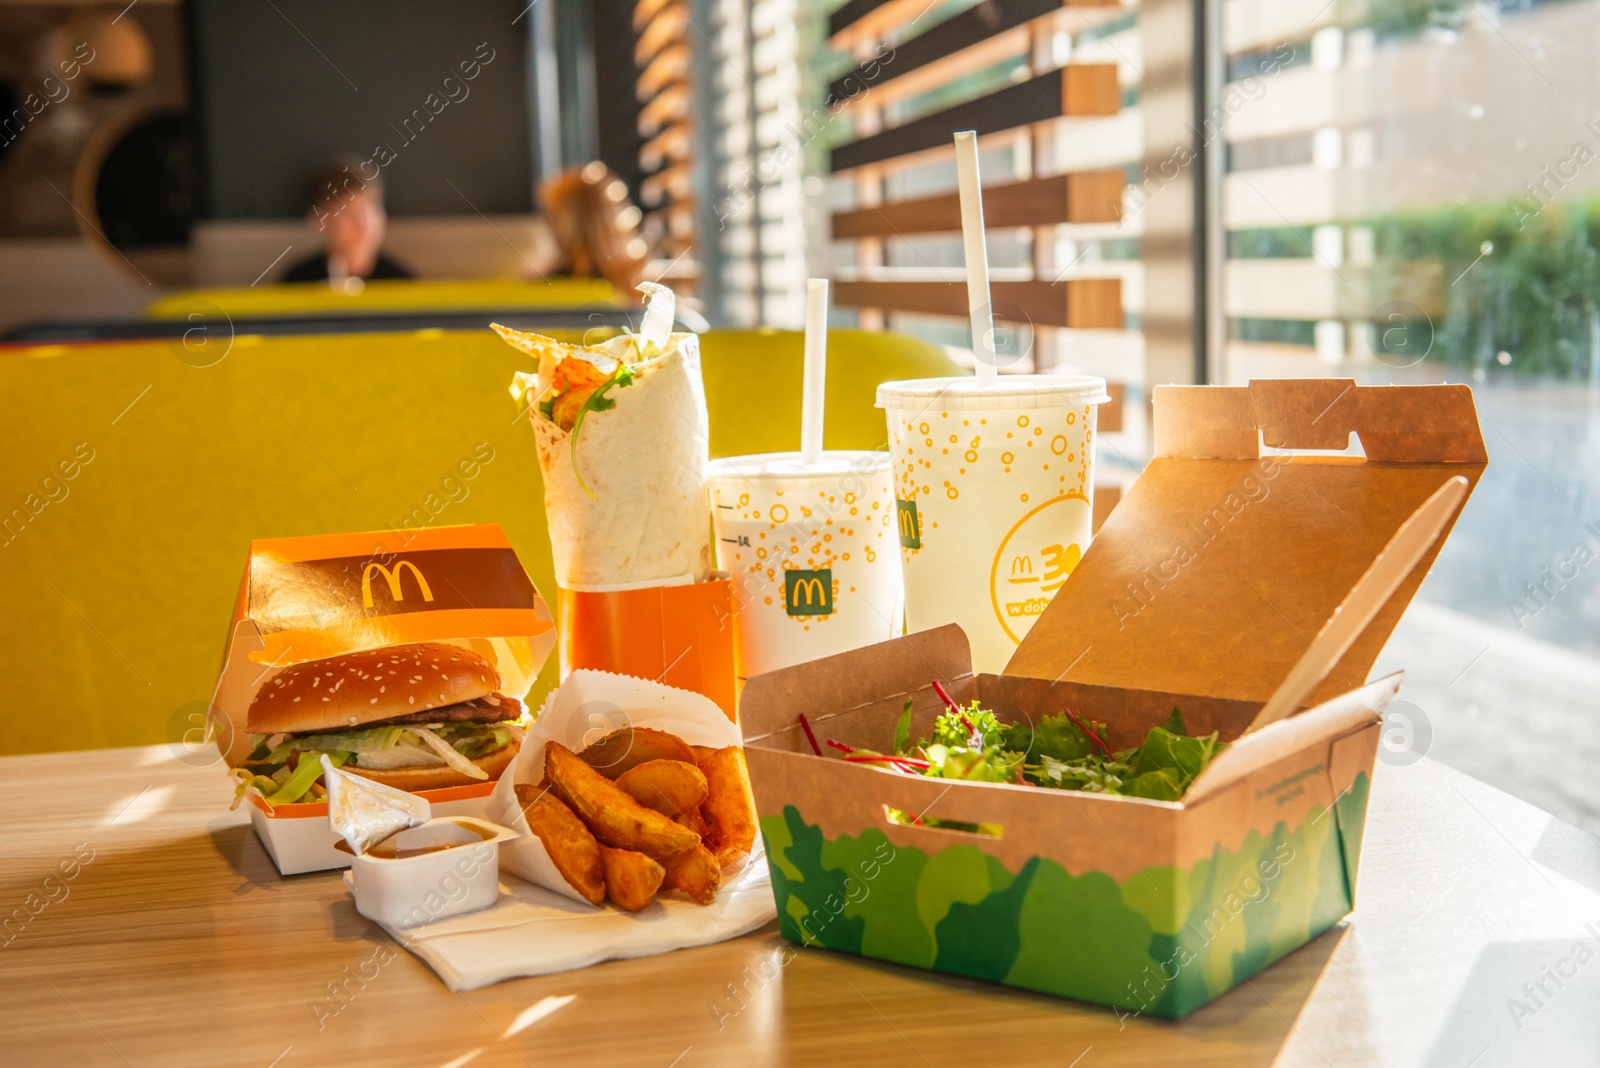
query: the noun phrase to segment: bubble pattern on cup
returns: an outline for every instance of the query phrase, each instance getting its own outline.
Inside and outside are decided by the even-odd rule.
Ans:
[[[841,475],[840,484],[784,489],[751,489],[735,493],[724,487],[713,487],[713,504],[718,510],[718,566],[732,574],[736,597],[748,602],[752,598],[785,611],[805,632],[832,619],[843,596],[858,592],[851,582],[832,573],[820,599],[813,584],[819,571],[852,573],[838,566],[858,558],[872,565],[887,553],[890,560],[896,548],[892,500],[863,489],[845,488],[847,482],[860,486],[860,480]],[[790,595],[809,598],[805,603],[789,604]],[[790,570],[799,573],[792,579],[784,573]],[[828,611],[801,612],[812,607]]]
[[[1052,473],[1043,479],[1043,485],[1058,484],[1057,496],[1075,491],[1087,495],[1091,473],[1095,423],[1089,406],[1043,409],[983,415],[958,411],[928,411],[912,414],[890,412],[896,496],[905,500],[941,495],[953,501],[960,500],[962,489],[974,480],[1006,479],[1017,483],[1016,500],[1018,504],[1041,503],[1050,497],[1040,493],[1041,473]],[[956,471],[947,478],[934,473],[936,461],[947,475],[951,455],[957,456]],[[938,520],[929,518],[928,527],[937,529]]]

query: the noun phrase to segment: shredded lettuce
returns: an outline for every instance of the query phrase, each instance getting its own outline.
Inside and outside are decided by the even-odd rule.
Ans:
[[[250,789],[255,789],[264,796],[276,789],[277,785],[271,778],[257,774],[246,768],[241,767],[233,769],[233,775],[239,779],[230,811],[236,810]]]
[[[357,753],[386,749],[396,745],[404,732],[404,728],[399,726],[384,726],[351,732],[313,734],[297,737],[291,737],[269,753],[265,759],[270,762],[283,761],[293,750],[325,752],[340,751]]]
[[[251,788],[256,789],[270,805],[285,804],[303,800],[321,778],[320,763],[310,755],[326,753],[337,767],[349,763],[361,766],[361,754],[383,752],[403,745],[428,754],[433,760],[418,760],[418,767],[433,763],[449,765],[476,778],[483,772],[470,763],[512,742],[518,729],[506,723],[448,723],[434,726],[409,726],[391,725],[346,732],[277,736],[278,744],[271,747],[272,736],[257,736],[245,764],[232,772],[239,780],[234,803],[235,808]],[[287,761],[297,752],[306,756],[292,769]],[[424,733],[430,734],[442,744],[436,747],[424,740]],[[455,758],[446,757],[440,749],[450,749]]]
[[[646,310],[633,343],[643,359],[648,351],[663,351],[669,341],[675,317],[675,294],[669,287],[649,281],[640,283],[635,289],[646,296]]]
[[[480,724],[448,724],[433,730],[469,760],[475,760],[510,743],[512,739],[512,728],[503,724],[488,725]]]
[[[269,805],[290,804],[301,800],[311,789],[312,785],[320,779],[322,772],[320,761],[307,758],[298,761],[298,765],[277,790],[264,798]],[[352,754],[345,752],[327,752],[326,754],[336,768],[348,762]]]

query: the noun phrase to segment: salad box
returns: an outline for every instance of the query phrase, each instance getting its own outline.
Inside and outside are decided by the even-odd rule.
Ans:
[[[1405,559],[1416,561],[1344,653],[1321,665],[1322,677],[1295,715],[1252,731],[1257,715],[1406,523],[1457,476],[1474,485],[1487,461],[1469,389],[1454,386],[1360,387],[1346,380],[1258,381],[1244,387],[1157,387],[1154,392],[1155,455],[1000,675],[973,675],[965,636],[953,625],[760,676],[747,683],[740,708],[749,765],[783,935],[801,943],[1172,1018],[1183,1017],[1335,925],[1353,910],[1366,809],[1384,708],[1399,687],[1399,675],[1367,682],[1368,671],[1427,572],[1456,516]],[[910,737],[924,737],[945,708],[935,681],[961,706],[975,699],[1004,723],[1038,723],[1068,710],[1102,724],[1111,749],[1130,749],[1179,708],[1189,735],[1217,734],[1227,745],[1178,800],[909,774],[843,758],[841,750],[898,751],[903,707],[910,706]],[[1354,432],[1365,456],[1346,453]],[[808,731],[836,745],[813,746]]]
[[[429,641],[455,645],[482,655],[501,677],[500,693],[522,700],[529,691],[557,639],[551,614],[498,523],[253,540],[211,708],[214,735],[227,768],[235,768],[254,747],[245,719],[255,694],[285,667],[362,651]],[[282,875],[349,867],[351,855],[335,848],[338,837],[328,824],[326,801],[272,805],[253,787],[244,794],[256,832]],[[423,791],[435,816],[482,817],[495,783],[490,781]]]

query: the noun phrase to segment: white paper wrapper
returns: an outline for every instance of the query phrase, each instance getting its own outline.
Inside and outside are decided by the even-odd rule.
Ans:
[[[553,740],[576,752],[623,726],[650,728],[671,732],[690,744],[716,748],[743,744],[740,732],[715,703],[704,696],[642,679],[589,670],[575,670],[550,694],[526,736],[516,760],[502,775],[488,801],[485,818],[519,832],[522,837],[501,845],[501,868],[581,904],[583,908],[598,911],[610,906],[591,906],[557,871],[542,842],[532,833],[514,793],[518,783],[535,784],[543,780],[545,744]],[[711,906],[690,906],[707,912],[722,908],[727,885]],[[755,866],[747,863],[742,872]]]
[[[570,434],[535,412],[532,416],[544,485],[546,511],[558,585],[570,590],[601,584],[644,582],[689,573],[698,576],[711,568],[705,469],[708,461],[708,425],[697,336],[678,333],[663,354],[640,365],[632,385],[607,392],[616,407],[588,413],[580,429],[579,462],[592,497],[580,485],[572,463]]]
[[[714,904],[704,907],[673,895],[659,897],[638,915],[612,908],[595,909],[502,872],[499,899],[488,909],[403,929],[385,926],[390,936],[430,966],[451,990],[469,990],[516,977],[544,975],[586,967],[605,961],[637,958],[723,941],[756,930],[775,918],[776,913],[767,865],[759,838],[750,862],[738,874],[726,879]],[[506,842],[499,847],[504,851],[516,843]]]

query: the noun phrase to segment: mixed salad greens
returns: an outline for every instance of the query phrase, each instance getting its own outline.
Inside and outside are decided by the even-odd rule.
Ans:
[[[844,760],[873,764],[907,774],[971,781],[1011,783],[1177,801],[1199,774],[1226,746],[1215,733],[1197,737],[1188,735],[1181,711],[1176,708],[1164,723],[1151,728],[1140,746],[1113,752],[1106,740],[1106,724],[1084,720],[1069,711],[1043,718],[1037,725],[1004,723],[974,700],[965,709],[953,705],[936,719],[931,736],[913,743],[910,737],[912,704],[908,699],[897,726],[892,754],[850,747],[829,739],[826,744],[845,753]]]
[[[336,768],[354,761],[355,767],[388,768],[447,765],[476,778],[485,774],[471,762],[512,742],[514,728],[506,723],[487,724],[464,722],[432,725],[387,725],[340,733],[256,736],[249,756],[233,772],[239,779],[234,808],[252,787],[259,790],[269,805],[322,800],[325,796],[319,757],[325,753]]]

